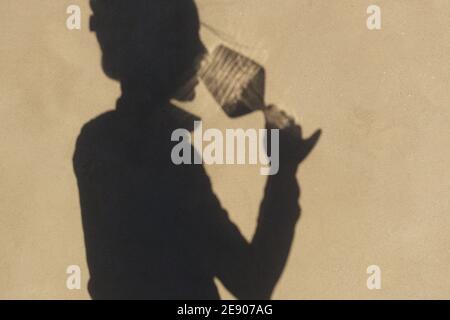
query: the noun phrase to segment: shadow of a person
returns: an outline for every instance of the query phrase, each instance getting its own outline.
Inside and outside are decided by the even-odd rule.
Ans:
[[[114,111],[108,112],[85,124],[78,138],[74,158],[74,167],[78,183],[85,241],[90,277],[88,289],[93,299],[220,299],[214,280],[216,276],[239,299],[269,299],[286,263],[300,211],[298,204],[299,190],[296,179],[297,166],[309,152],[315,143],[306,144],[281,138],[280,173],[268,178],[255,234],[251,242],[246,241],[220,204],[213,192],[210,181],[203,167],[199,165],[174,165],[171,160],[171,133],[178,128],[192,128],[194,117],[170,104],[172,98],[193,100],[193,88],[182,87],[188,81],[196,71],[196,59],[206,51],[199,37],[199,20],[197,10],[192,0],[155,0],[91,0],[92,9],[91,28],[96,33],[102,52],[102,63],[105,74],[121,83],[122,94]],[[290,157],[292,151],[301,156]]]

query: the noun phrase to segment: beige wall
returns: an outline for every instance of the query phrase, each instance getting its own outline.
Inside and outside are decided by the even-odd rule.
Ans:
[[[372,0],[253,0],[219,1],[198,0],[202,19],[232,39],[236,48],[264,63],[268,73],[267,98],[298,117],[308,134],[320,127],[325,132],[319,145],[300,171],[303,214],[289,261],[273,298],[291,299],[334,298],[449,298],[450,236],[450,171],[448,167],[450,136],[450,28],[450,3],[445,0],[378,0],[384,14],[382,31],[369,32],[365,26],[366,10]],[[113,107],[119,87],[101,73],[97,43],[87,29],[88,5],[83,0],[1,0],[0,5],[0,247],[0,298],[89,298],[85,289],[87,274],[77,192],[71,161],[75,140],[83,122]],[[252,236],[264,181],[256,167],[209,167],[209,172],[220,199],[247,237]],[[259,127],[263,125],[260,114],[236,120],[227,119],[201,86],[196,102],[187,108],[203,117],[205,127]],[[66,267],[72,264],[80,265],[83,271],[83,289],[78,292],[65,289]],[[67,31],[65,9],[70,4],[80,4],[83,15],[83,31]],[[369,291],[366,287],[366,269],[371,263],[382,267],[382,291]],[[222,40],[204,30],[204,40],[211,49]]]

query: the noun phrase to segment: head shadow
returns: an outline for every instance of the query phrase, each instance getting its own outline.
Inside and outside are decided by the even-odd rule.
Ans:
[[[193,100],[192,91],[197,83],[195,79],[199,61],[206,50],[199,36],[200,24],[197,8],[193,0],[135,0],[131,1],[115,0],[91,0],[92,15],[90,19],[90,31],[95,32],[102,54],[102,67],[107,76],[120,82],[125,93],[132,92],[138,92],[152,95],[154,99],[163,100],[174,98]]]

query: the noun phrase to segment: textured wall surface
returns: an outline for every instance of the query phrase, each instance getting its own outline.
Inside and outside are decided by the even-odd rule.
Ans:
[[[368,0],[281,0],[198,0],[202,22],[219,31],[220,37],[205,28],[201,34],[209,50],[223,42],[261,62],[267,69],[267,99],[295,115],[308,135],[318,128],[324,130],[321,141],[299,172],[303,213],[288,263],[274,294],[275,299],[345,298],[449,298],[450,234],[450,172],[448,168],[450,137],[450,28],[450,2],[443,0],[379,0],[383,22],[381,31],[369,31],[366,26]],[[88,278],[76,183],[71,162],[76,137],[83,124],[98,114],[113,108],[120,86],[103,76],[100,65],[100,53],[94,35],[88,32],[89,7],[86,0],[1,0],[0,8],[0,298],[79,299],[89,297],[85,286]],[[252,237],[265,178],[258,174],[259,166],[215,166],[207,168],[218,196],[246,237]],[[197,100],[184,107],[202,117],[206,128],[259,128],[264,125],[262,115],[256,114],[234,120],[228,119],[203,88],[199,87]],[[82,31],[70,31],[65,28],[68,4],[79,4],[82,10]],[[382,290],[371,291],[366,288],[366,267],[374,264],[382,268]],[[67,265],[79,265],[82,270],[82,290],[66,290]],[[222,297],[232,297],[222,288]]]

